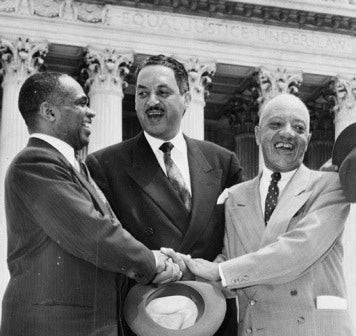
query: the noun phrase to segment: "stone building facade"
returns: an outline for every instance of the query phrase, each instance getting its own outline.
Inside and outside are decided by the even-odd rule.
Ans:
[[[38,71],[49,70],[66,72],[76,78],[88,92],[91,108],[97,113],[93,127],[89,152],[134,136],[140,129],[134,110],[134,72],[138,63],[148,55],[160,54],[173,55],[184,63],[190,75],[192,102],[183,120],[183,131],[190,136],[215,142],[237,153],[249,178],[255,176],[261,166],[261,157],[254,139],[254,128],[262,105],[279,93],[290,92],[299,96],[310,107],[312,140],[304,162],[308,167],[318,169],[330,156],[334,140],[345,127],[356,121],[356,0],[107,0],[103,1],[45,0],[0,0],[0,71],[2,87],[0,93],[0,182],[2,186],[8,164],[19,150],[25,146],[28,136],[25,125],[17,109],[17,98],[20,86],[29,75]],[[356,212],[354,207],[351,212],[345,235],[345,269],[351,314],[356,325]],[[3,188],[0,190],[0,297],[2,297],[8,278],[6,263],[6,230]]]

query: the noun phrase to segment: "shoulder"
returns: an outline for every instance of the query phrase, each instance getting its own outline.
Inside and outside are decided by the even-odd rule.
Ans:
[[[86,162],[90,165],[92,161],[97,161],[103,164],[111,164],[119,161],[123,163],[130,157],[132,156],[134,146],[136,142],[136,137],[135,137],[110,146],[104,148],[95,152],[89,154],[86,159]]]
[[[221,146],[211,142],[210,141],[193,139],[186,136],[186,140],[188,148],[192,146],[192,147],[196,146],[201,150],[205,152],[211,152],[216,153],[223,156],[230,156],[235,155],[235,153]]]

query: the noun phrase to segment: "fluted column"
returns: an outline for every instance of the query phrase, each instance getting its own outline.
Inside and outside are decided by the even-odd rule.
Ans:
[[[20,38],[16,41],[12,41],[4,39],[0,39],[0,52],[2,69],[0,70],[0,74],[3,79],[2,85],[3,91],[0,130],[0,275],[0,301],[2,297],[8,280],[8,274],[6,262],[7,245],[6,236],[6,225],[4,201],[4,181],[7,168],[14,157],[19,151],[25,147],[28,139],[28,132],[24,121],[18,110],[18,96],[20,88],[26,78],[36,72],[43,65],[43,57],[46,55],[48,46],[46,42],[35,42],[25,38]]]
[[[216,65],[214,61],[206,61],[191,57],[192,58],[180,59],[180,61],[184,64],[189,76],[189,81],[191,97],[192,99],[190,104],[186,111],[182,121],[182,129],[184,133],[190,137],[201,140],[204,140],[204,115],[205,99],[209,94],[208,89],[211,82],[211,78],[215,73],[216,69]]]
[[[354,324],[356,327],[356,224],[356,204],[352,204],[349,216],[345,226],[345,230],[343,238],[344,248],[344,269],[346,285],[348,296],[349,311]],[[334,124],[335,122],[335,140],[345,127],[356,122],[356,106],[355,102],[356,94],[356,80],[355,76],[345,77],[337,76],[335,82],[334,88],[336,96],[335,115]]]
[[[276,96],[280,94],[287,93],[296,94],[303,79],[302,71],[298,70],[294,71],[289,71],[283,68],[269,69],[265,67],[261,67],[257,69],[257,81],[259,96],[258,101],[260,106],[259,115],[264,105]],[[260,147],[259,150],[259,169],[261,170],[263,166],[263,157],[262,152]]]
[[[85,83],[89,88],[90,107],[97,114],[93,121],[91,138],[88,148],[89,153],[113,144],[122,141],[122,108],[123,90],[127,85],[125,78],[129,72],[129,68],[133,62],[133,51],[128,51],[122,52],[114,48],[99,49],[89,46],[85,58],[87,66],[85,70],[89,77]]]

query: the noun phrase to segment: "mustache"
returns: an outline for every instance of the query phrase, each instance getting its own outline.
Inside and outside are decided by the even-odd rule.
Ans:
[[[163,107],[160,105],[154,105],[156,106],[152,106],[147,109],[146,109],[145,113],[148,113],[152,111],[158,111],[156,110],[163,112],[165,111]]]

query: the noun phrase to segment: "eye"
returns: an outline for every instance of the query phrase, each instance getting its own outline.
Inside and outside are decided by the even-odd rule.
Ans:
[[[270,128],[275,129],[277,129],[281,127],[281,122],[277,121],[271,121],[269,124]]]
[[[138,91],[136,95],[140,98],[146,98],[148,95],[148,93],[143,91],[139,92]]]
[[[164,98],[168,97],[171,93],[169,90],[165,89],[160,89],[157,94],[162,97]]]
[[[295,125],[294,128],[297,133],[301,134],[305,132],[305,128],[304,125]]]

